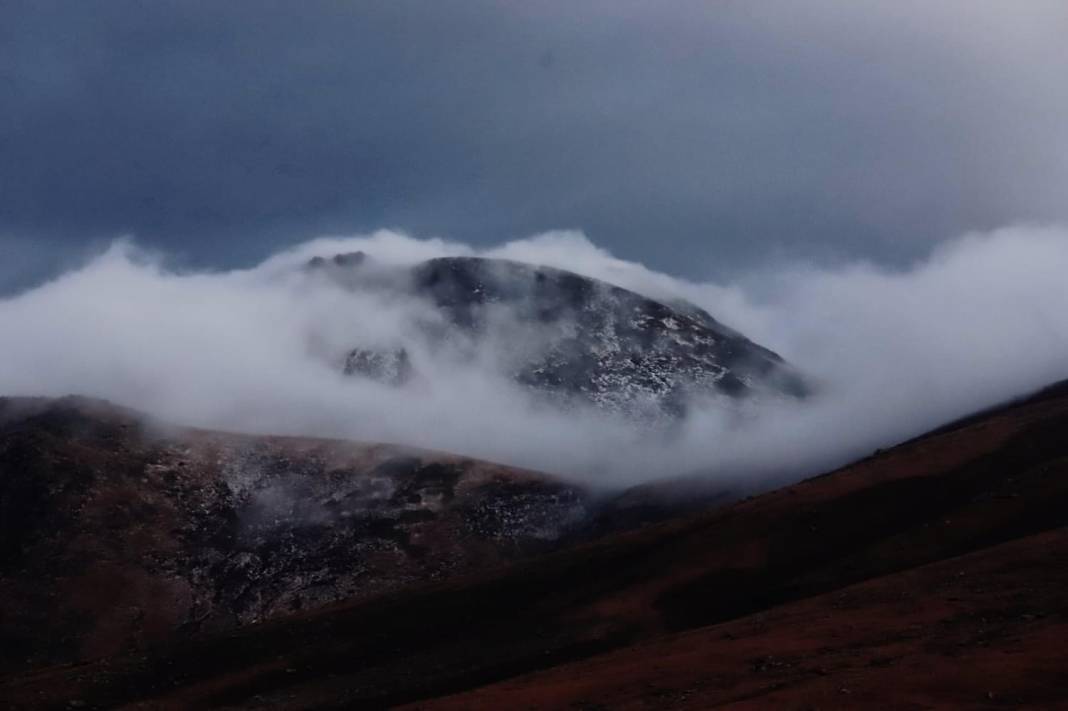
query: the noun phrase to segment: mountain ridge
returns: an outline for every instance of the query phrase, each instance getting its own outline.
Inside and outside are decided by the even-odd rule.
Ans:
[[[691,303],[659,301],[611,283],[561,269],[511,260],[477,257],[443,257],[431,259],[395,271],[393,280],[384,279],[369,256],[359,252],[309,260],[306,270],[323,274],[345,288],[400,292],[424,301],[447,325],[423,326],[424,352],[459,342],[474,353],[489,347],[506,375],[533,392],[547,395],[560,405],[581,403],[644,422],[682,418],[694,401],[718,397],[741,398],[756,395],[802,398],[810,389],[805,379],[776,353],[757,344]],[[412,359],[413,344],[400,342],[383,349],[355,343],[345,357],[345,371],[391,384],[403,384],[418,366]]]
[[[422,706],[514,705],[524,700],[541,709],[597,704],[600,694],[622,693],[633,704],[671,702],[687,708],[737,701],[840,705],[847,690],[861,700],[906,690],[917,699],[1053,703],[1068,698],[1068,689],[1050,661],[1067,615],[1063,578],[1044,574],[1068,546],[1068,391],[1061,386],[956,427],[892,447],[847,467],[759,496],[487,570],[411,588],[381,598],[343,602],[232,631],[163,644],[146,654],[120,655],[82,665],[8,676],[0,685],[7,698],[60,706],[74,698],[91,707],[135,703],[163,705],[298,708],[385,707],[409,702]],[[914,654],[921,654],[926,674],[888,674],[886,667],[906,669]],[[674,666],[660,674],[649,648],[663,649]],[[707,681],[712,677],[745,685],[742,697]],[[862,667],[833,650],[859,650]],[[769,631],[768,620],[797,621]],[[936,678],[954,678],[952,695]],[[586,675],[588,686],[572,685],[576,673]],[[985,655],[973,670],[966,665],[979,651]],[[1014,664],[992,664],[1009,652]],[[638,659],[642,672],[625,672]],[[909,599],[910,592],[937,598]]]

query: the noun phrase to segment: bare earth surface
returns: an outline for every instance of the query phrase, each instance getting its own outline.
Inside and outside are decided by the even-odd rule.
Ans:
[[[1068,531],[1061,529],[875,580],[717,625],[662,637],[615,652],[437,700],[413,704],[412,708],[431,709],[573,708],[577,709],[836,708],[863,706],[882,709],[1056,707],[1067,706],[1068,683],[1063,648],[1068,629]]]
[[[501,564],[546,549],[582,520],[588,506],[584,492],[543,475],[444,454],[399,447],[307,438],[255,437],[164,426],[102,402],[72,398],[53,401],[0,399],[0,616],[3,623],[0,671],[107,656],[156,643],[222,631],[343,600],[360,599]]]
[[[219,631],[206,630],[84,662],[15,670],[0,681],[0,698],[15,708],[376,708],[409,704],[416,708],[705,708],[723,705],[756,708],[1060,708],[1068,701],[1068,678],[1062,652],[1068,606],[1068,388],[1062,385],[1020,403],[987,412],[829,474],[735,504],[552,552],[410,585],[379,596],[349,599]]]

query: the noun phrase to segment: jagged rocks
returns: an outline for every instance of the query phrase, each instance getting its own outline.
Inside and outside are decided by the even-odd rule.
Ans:
[[[349,352],[345,360],[343,370],[346,375],[359,375],[387,385],[399,386],[407,382],[412,375],[413,371],[410,359],[407,350],[403,348],[382,351],[360,348],[356,348]]]

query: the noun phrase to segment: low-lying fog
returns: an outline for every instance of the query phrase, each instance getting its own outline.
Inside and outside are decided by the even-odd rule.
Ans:
[[[771,482],[818,472],[976,410],[1068,376],[1068,229],[1014,226],[991,233],[964,235],[905,271],[890,272],[863,263],[826,268],[801,264],[772,267],[729,284],[686,282],[613,257],[576,232],[548,233],[485,251],[442,240],[423,240],[385,231],[362,237],[318,239],[279,254],[250,270],[224,272],[172,271],[161,258],[122,240],[77,270],[0,302],[0,395],[97,396],[184,424],[261,433],[314,435],[411,444],[554,472],[585,483],[618,486],[696,472],[718,477],[743,476]],[[345,289],[302,268],[309,258],[363,250],[379,265],[405,265],[444,254],[502,257],[580,272],[658,299],[685,298],[790,361],[819,386],[806,400],[770,397],[709,403],[668,434],[636,431],[635,426],[597,411],[559,411],[535,404],[529,393],[490,366],[501,344],[489,340],[474,358],[443,358],[412,352],[420,376],[399,388],[343,374],[339,364],[354,344],[403,340],[414,322],[438,317],[421,301]]]

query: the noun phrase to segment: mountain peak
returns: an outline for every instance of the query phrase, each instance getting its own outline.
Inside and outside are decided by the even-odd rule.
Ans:
[[[491,349],[501,372],[536,394],[566,406],[589,405],[630,419],[671,421],[684,416],[694,400],[725,396],[737,398],[754,395],[800,397],[808,390],[802,377],[775,353],[749,340],[694,304],[680,300],[665,303],[597,279],[556,268],[503,259],[464,256],[433,258],[403,269],[391,287],[426,304],[447,326],[444,334],[438,329],[415,330],[421,343],[398,343],[382,351],[354,336],[344,371],[390,384],[404,384],[408,373],[420,369],[412,353],[436,354],[460,339],[470,347]],[[340,271],[335,280],[346,287],[384,289],[381,278],[361,278],[367,257],[361,252],[311,260],[309,266]]]

